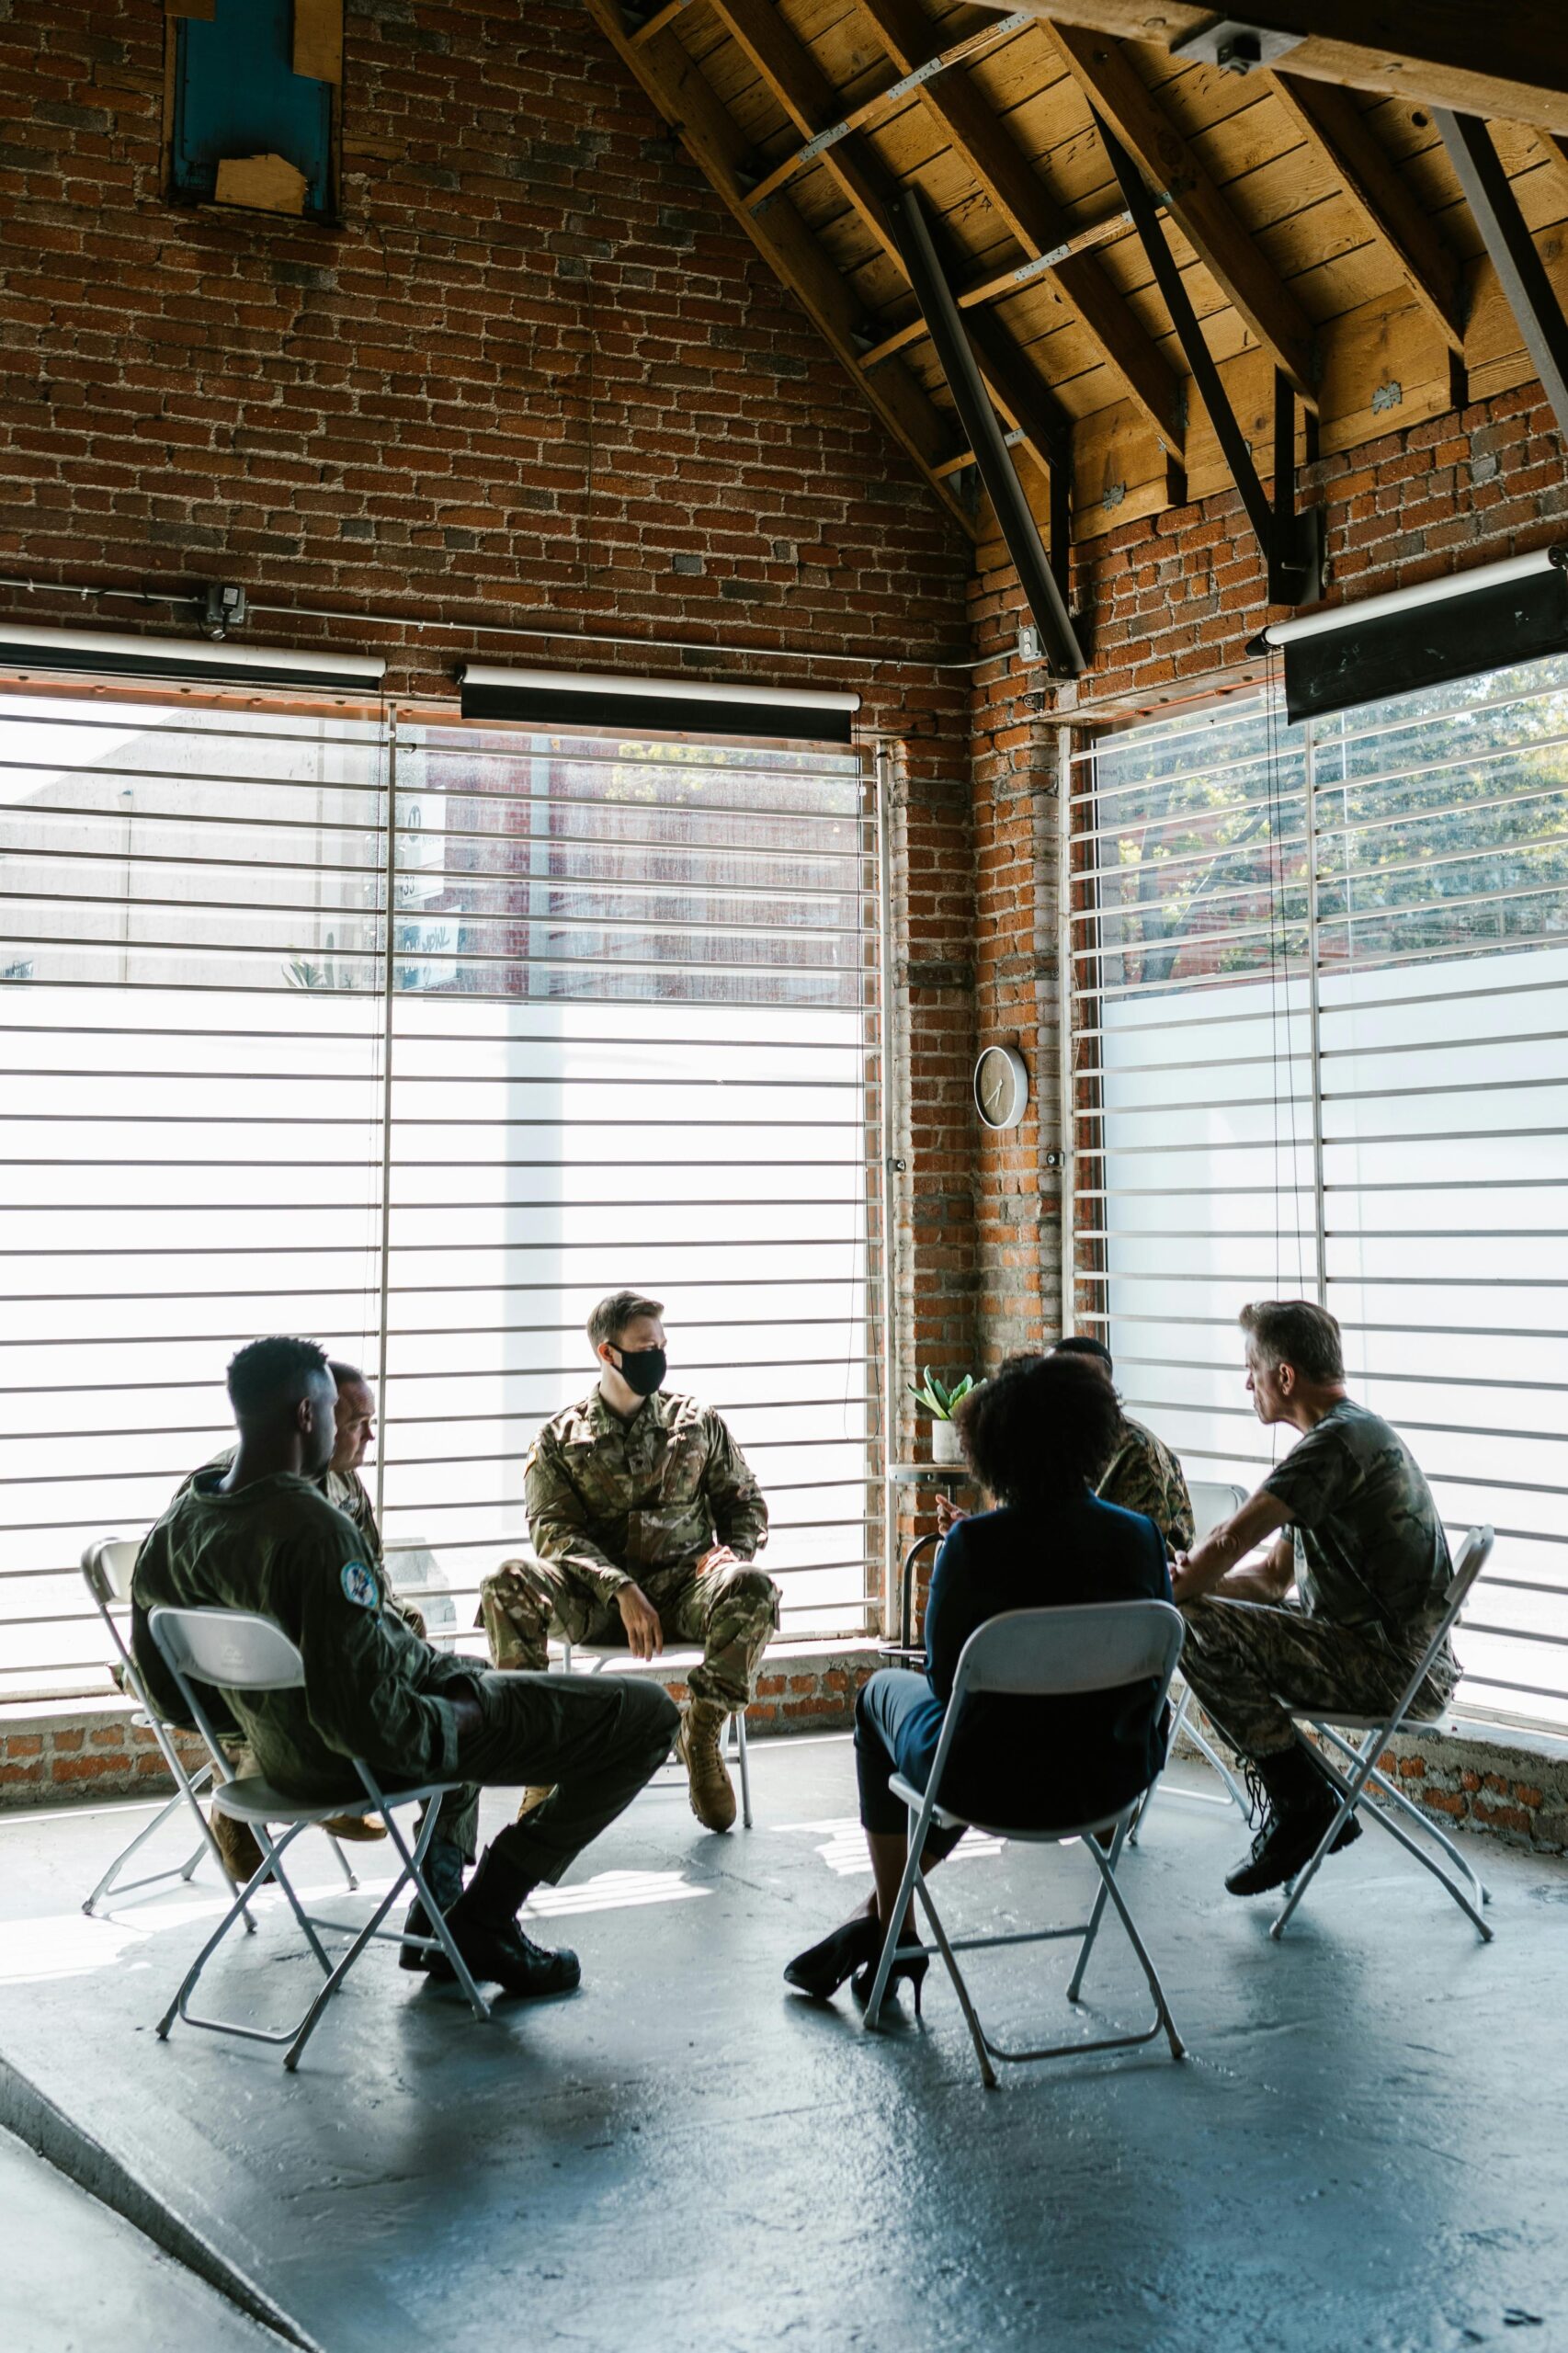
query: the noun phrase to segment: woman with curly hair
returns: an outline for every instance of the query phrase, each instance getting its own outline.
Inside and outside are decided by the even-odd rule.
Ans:
[[[786,1966],[787,1983],[824,2000],[858,1971],[868,1987],[906,1862],[908,1812],[888,1786],[894,1772],[924,1790],[935,1756],[961,1649],[977,1628],[1006,1610],[1171,1597],[1164,1542],[1153,1520],[1097,1499],[1093,1490],[1120,1436],[1120,1407],[1100,1368],[1079,1355],[1014,1358],[963,1401],[955,1415],[966,1461],[996,1507],[960,1520],[946,1538],[933,1571],[926,1613],[926,1671],[881,1670],[858,1694],[855,1737],[860,1806],[876,1885],[865,1908]],[[966,1701],[944,1769],[941,1801],[979,1819],[1040,1828],[1097,1818],[1117,1810],[1147,1786],[1165,1760],[1165,1733],[1153,1679],[1110,1692],[1041,1697],[983,1694]],[[922,1861],[926,1872],[950,1850],[961,1833],[931,1828]],[[910,1979],[918,2006],[926,1957],[915,1953],[893,1969]],[[919,1942],[906,1916],[900,1942]]]

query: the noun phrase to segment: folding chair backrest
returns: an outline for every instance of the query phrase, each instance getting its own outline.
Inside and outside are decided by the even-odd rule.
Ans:
[[[1194,1517],[1196,1540],[1200,1541],[1223,1521],[1231,1517],[1245,1502],[1247,1491],[1237,1485],[1218,1482],[1188,1481],[1187,1486]]]
[[[94,1542],[85,1549],[81,1559],[82,1573],[89,1589],[101,1608],[130,1603],[132,1572],[142,1546],[139,1540],[105,1539]]]
[[[1167,1684],[1180,1652],[1185,1630],[1178,1610],[1165,1602],[1146,1600],[1010,1611],[990,1620],[968,1638],[955,1676],[954,1699],[983,1692],[1043,1696],[1108,1690],[1153,1677]]]
[[[1440,1632],[1445,1635],[1451,1630],[1494,1546],[1494,1530],[1491,1526],[1472,1527],[1465,1536],[1454,1563],[1453,1576],[1446,1599],[1444,1620]]]
[[[301,1688],[305,1682],[303,1663],[298,1649],[271,1620],[246,1612],[211,1608],[155,1608],[150,1615],[150,1629],[161,1652],[176,1673],[207,1685],[233,1689],[268,1690]]]

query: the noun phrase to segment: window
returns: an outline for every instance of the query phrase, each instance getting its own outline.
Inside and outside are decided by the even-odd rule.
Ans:
[[[1403,1430],[1427,1472],[1452,1530],[1490,1520],[1500,1540],[1457,1643],[1471,1710],[1568,1724],[1568,1361],[1562,1349],[1568,1288],[1568,661],[1557,658],[1289,728],[1263,698],[1108,739],[1078,767],[1074,904],[1075,1308],[1080,1327],[1107,1334],[1130,1409],[1156,1424],[1199,1475],[1254,1483],[1289,1435],[1261,1431],[1241,1390],[1237,1307],[1262,1294],[1321,1296],[1341,1320],[1352,1386]]]
[[[630,1282],[668,1301],[673,1381],[722,1407],[768,1491],[786,1631],[857,1632],[864,1626],[877,1341],[868,1138],[876,1129],[875,806],[853,753],[439,727],[331,710],[200,707],[114,691],[0,696],[0,963],[27,963],[31,977],[0,991],[4,1438],[0,1438],[0,1695],[105,1690],[102,1650],[74,1563],[90,1538],[149,1526],[181,1479],[230,1437],[222,1368],[239,1341],[267,1330],[304,1330],[362,1364],[381,1386],[381,1440],[371,1470],[396,1582],[425,1604],[435,1632],[472,1646],[477,1582],[524,1538],[521,1465],[540,1420],[592,1386],[585,1314],[605,1290]]]
[[[342,0],[167,0],[170,39],[169,188],[176,202],[212,202],[327,221],[335,214],[337,99],[342,57]]]

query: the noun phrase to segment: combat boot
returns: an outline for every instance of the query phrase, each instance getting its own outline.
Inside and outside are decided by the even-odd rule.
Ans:
[[[555,1794],[556,1785],[526,1787],[515,1818],[519,1823],[523,1822]]]
[[[1313,1855],[1338,1806],[1337,1795],[1306,1747],[1300,1745],[1261,1759],[1248,1773],[1249,1789],[1260,1784],[1255,1794],[1267,1801],[1248,1859],[1227,1874],[1226,1891],[1240,1897],[1270,1891],[1293,1879]],[[1339,1852],[1360,1836],[1360,1825],[1352,1813],[1341,1828],[1330,1851]]]
[[[729,1711],[720,1703],[694,1698],[685,1709],[676,1740],[676,1754],[687,1769],[691,1809],[702,1825],[715,1832],[729,1831],[736,1817],[736,1797],[720,1747]]]
[[[462,1859],[456,1847],[434,1835],[424,1859],[423,1870],[426,1882],[444,1915],[448,1915],[463,1892]],[[398,1966],[409,1972],[453,1974],[443,1951],[427,1952],[419,1947],[404,1944],[400,1947]],[[435,1933],[422,1900],[416,1898],[404,1917],[403,1933],[410,1936],[430,1937]],[[438,1971],[432,1971],[432,1963],[439,1964]]]
[[[573,1990],[580,1984],[581,1971],[576,1954],[565,1947],[550,1952],[525,1936],[515,1915],[536,1883],[493,1844],[483,1857],[468,1886],[445,1916],[453,1940],[474,1979],[496,1983],[506,1992],[522,1996],[540,1996]],[[456,1975],[444,1954],[430,1955],[429,1975],[449,1982]]]
[[[215,1806],[210,1808],[209,1818],[212,1836],[226,1870],[237,1889],[245,1887],[262,1861],[262,1850],[249,1824],[223,1813]]]

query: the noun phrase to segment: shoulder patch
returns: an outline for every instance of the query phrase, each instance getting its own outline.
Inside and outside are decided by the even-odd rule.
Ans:
[[[370,1609],[380,1608],[381,1596],[374,1577],[365,1563],[357,1559],[344,1563],[340,1574],[340,1581],[347,1598],[355,1605]]]

